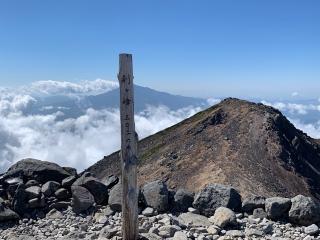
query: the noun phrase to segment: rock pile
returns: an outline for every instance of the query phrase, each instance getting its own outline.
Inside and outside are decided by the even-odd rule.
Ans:
[[[218,184],[210,184],[195,194],[183,189],[171,191],[163,181],[155,181],[142,186],[139,196],[139,231],[141,239],[164,239],[183,240],[191,239],[208,240],[241,239],[305,239],[319,239],[320,206],[319,202],[309,197],[299,195],[291,199],[279,197],[266,198],[262,196],[251,196],[243,200],[237,190],[231,187]],[[105,184],[87,172],[78,177],[76,170],[69,168],[63,168],[57,165],[32,159],[27,159],[14,165],[1,177],[0,220],[0,239],[94,239],[121,239],[121,183],[117,177],[111,176]]]

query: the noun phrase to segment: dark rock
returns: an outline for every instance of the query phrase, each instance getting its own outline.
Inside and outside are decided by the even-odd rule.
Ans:
[[[77,177],[78,176],[77,171],[75,168],[69,167],[62,167],[63,169],[71,175]]]
[[[62,180],[62,187],[69,189],[76,180],[76,177],[75,176],[72,176],[68,177]]]
[[[73,186],[80,186],[84,187],[90,191],[90,193],[94,196],[96,204],[106,204],[108,200],[108,189],[106,185],[105,185],[100,181],[96,178],[86,173],[76,180],[73,184]]]
[[[244,199],[242,203],[242,211],[248,213],[252,213],[254,209],[260,208],[264,209],[265,207],[265,197],[259,196],[258,196],[252,195],[254,196],[250,196]]]
[[[86,210],[95,204],[94,198],[92,194],[85,188],[80,186],[73,186],[71,187],[72,195],[72,208],[74,212],[78,214]]]
[[[19,215],[15,212],[8,208],[2,206],[1,208],[0,206],[0,222],[3,222],[13,220],[17,220],[19,219]]]
[[[49,181],[44,184],[43,185],[41,190],[44,195],[48,197],[48,196],[52,196],[55,192],[56,191],[60,188],[60,184],[57,182],[53,181]]]
[[[70,207],[71,203],[72,202],[64,201],[60,201],[58,202],[52,203],[49,207],[49,209],[63,210],[68,208],[69,205]]]
[[[25,191],[25,186],[24,184],[20,184],[17,188],[12,202],[13,210],[18,213],[18,214],[22,216],[26,210],[26,203],[28,199],[27,193]]]
[[[294,223],[297,224],[306,226],[311,225],[320,221],[320,206],[319,202],[316,201],[309,197],[301,196],[303,195],[299,195],[291,199],[292,204],[289,213],[289,220]]]
[[[39,185],[38,181],[34,180],[29,180],[29,182],[28,180],[26,184],[25,184],[27,188],[30,187],[35,186],[39,186]]]
[[[267,218],[267,214],[263,208],[255,208],[253,211],[253,216],[254,218],[258,218],[262,219]]]
[[[34,179],[40,183],[44,183],[51,180],[60,182],[71,174],[58,165],[50,162],[33,159],[24,159],[11,166],[8,170],[3,177],[6,179],[14,177],[18,177],[22,176],[26,179]]]
[[[189,207],[191,207],[194,200],[194,193],[188,191],[184,189],[178,189],[174,196],[174,210],[177,211],[181,212],[185,212],[187,211]]]
[[[163,212],[167,210],[169,206],[168,207],[168,202],[169,198],[168,197],[169,193],[166,185],[163,181],[157,180],[159,181],[154,181],[147,184],[143,186],[142,191],[142,192],[146,206],[147,206],[151,207],[159,212]]]
[[[39,198],[41,199],[37,198],[31,199],[28,201],[28,207],[31,208],[41,208],[45,206],[45,201],[44,197]]]
[[[16,191],[18,186],[21,184],[23,184],[23,180],[22,179],[18,177],[13,177],[15,178],[10,178],[6,179],[4,183],[5,183],[8,194],[11,197],[13,197]]]
[[[288,217],[288,213],[290,209],[291,205],[291,200],[287,198],[277,197],[273,197],[271,198],[267,198],[265,202],[265,208],[268,218],[272,219],[273,220],[285,219]]]
[[[210,184],[196,194],[193,204],[194,208],[199,209],[200,213],[206,216],[212,216],[218,207],[225,207],[231,209],[238,212],[241,208],[241,197],[239,193],[235,189],[231,187],[219,184]]]
[[[106,181],[105,184],[108,188],[109,189],[110,189],[114,186],[119,182],[119,178],[118,177],[114,175],[110,175]]]
[[[109,193],[109,197],[108,204],[112,210],[119,212],[121,211],[122,193],[122,186],[120,181],[119,183],[114,186],[110,191]]]
[[[26,188],[25,191],[27,195],[28,199],[38,198],[40,196],[41,192],[41,188],[38,186],[33,186]]]
[[[67,189],[63,188],[60,189],[59,189],[55,192],[55,196],[56,196],[58,200],[65,200],[69,198],[70,196],[69,191]]]

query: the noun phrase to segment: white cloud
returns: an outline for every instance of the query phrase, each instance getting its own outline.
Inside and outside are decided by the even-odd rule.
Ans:
[[[217,104],[222,101],[221,100],[221,99],[212,98],[208,98],[207,101],[207,102],[209,105],[210,106]]]
[[[315,123],[311,123],[305,124],[307,123],[302,123],[301,120],[297,119],[289,119],[295,126],[297,128],[308,134],[309,136],[313,138],[320,139],[320,121],[319,121]]]
[[[296,113],[298,114],[305,115],[309,112],[307,111],[320,111],[320,105],[312,104],[304,104],[290,103],[276,102],[272,103],[264,100],[260,103],[276,108],[281,111],[287,111],[294,114]]]
[[[118,87],[118,82],[105,80],[101,79],[95,79],[97,80],[89,81],[85,80],[78,83],[74,83],[65,81],[59,81],[47,80],[34,82],[29,86],[23,87],[22,89],[24,92],[39,95],[37,94],[52,95],[88,95],[97,94],[109,91],[114,89]]]
[[[293,97],[299,96],[299,93],[298,92],[294,92],[290,95]]]
[[[0,170],[4,171],[15,162],[23,158],[29,157],[41,159],[55,162],[63,166],[71,166],[81,170],[91,165],[104,156],[118,150],[120,146],[120,133],[119,110],[107,110],[97,111],[89,108],[84,115],[76,119],[67,119],[63,121],[55,121],[60,113],[49,115],[33,115],[25,116],[19,111],[10,113],[5,115],[0,114],[0,156],[2,160],[0,163]],[[176,111],[172,111],[163,106],[157,107],[153,107],[149,106],[146,110],[140,113],[135,116],[136,126],[139,137],[142,138],[157,132],[178,122],[192,115],[202,109],[198,108],[187,108]]]

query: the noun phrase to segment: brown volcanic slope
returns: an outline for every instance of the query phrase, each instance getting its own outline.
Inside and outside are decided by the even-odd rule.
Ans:
[[[214,106],[191,117],[171,127],[144,139],[139,142],[139,184],[156,179],[165,179],[171,188],[185,187],[190,190],[195,191],[209,183],[216,183],[229,184],[239,189],[244,196],[253,193],[268,196],[282,196],[291,197],[297,194],[312,195],[320,199],[320,146],[316,141],[297,129],[277,110],[270,107],[241,100],[229,98]],[[103,179],[112,174],[119,175],[119,151],[106,157],[88,169],[99,178]]]

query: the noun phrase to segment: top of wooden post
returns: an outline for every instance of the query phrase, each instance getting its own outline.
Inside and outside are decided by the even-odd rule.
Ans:
[[[132,76],[133,74],[132,58],[132,54],[122,53],[120,54],[119,55],[119,75],[121,75]]]

